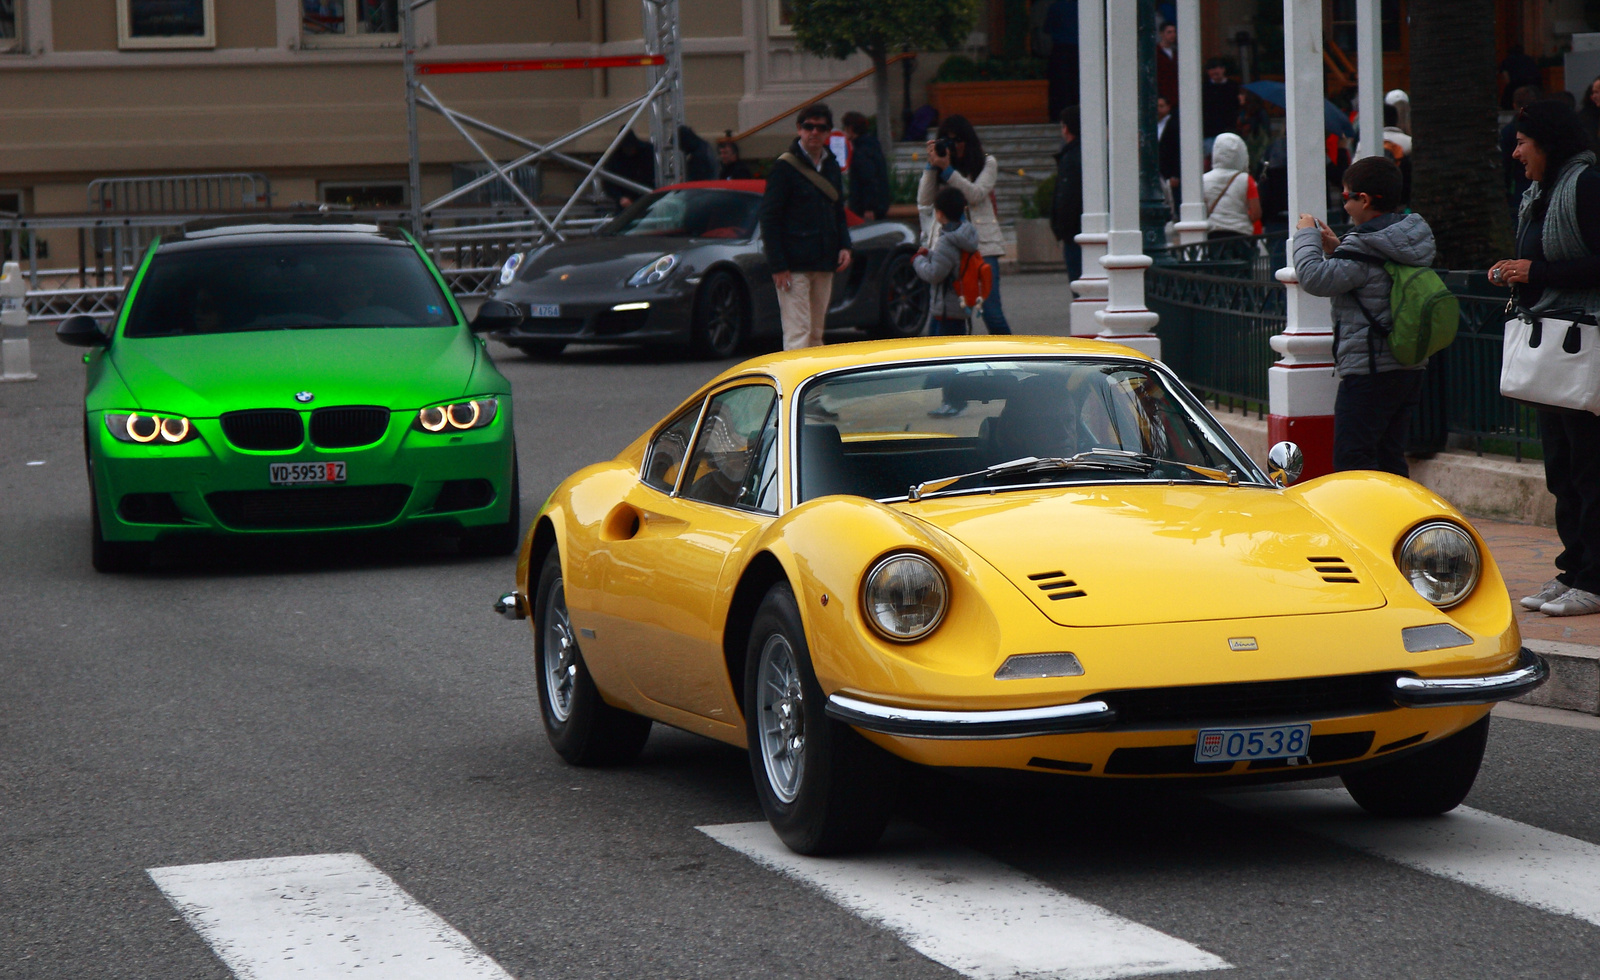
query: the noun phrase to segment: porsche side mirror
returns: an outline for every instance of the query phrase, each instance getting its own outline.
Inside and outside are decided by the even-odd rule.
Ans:
[[[514,304],[498,300],[487,300],[480,307],[471,324],[471,331],[481,333],[514,329],[523,322],[524,316],[520,308]]]
[[[109,339],[92,316],[81,314],[64,319],[56,328],[57,339],[63,343],[73,346],[89,347],[104,346],[109,343]]]
[[[1304,463],[1302,451],[1294,442],[1282,441],[1272,446],[1268,454],[1268,476],[1279,486],[1287,486],[1297,481],[1303,471]]]

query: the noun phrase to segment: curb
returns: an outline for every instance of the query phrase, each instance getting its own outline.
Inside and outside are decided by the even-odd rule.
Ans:
[[[1600,647],[1554,641],[1525,639],[1523,645],[1545,658],[1550,666],[1550,681],[1528,694],[1514,700],[1520,703],[1579,712],[1591,715],[1600,715]]]

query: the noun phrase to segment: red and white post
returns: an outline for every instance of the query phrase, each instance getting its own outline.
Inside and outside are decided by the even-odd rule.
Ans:
[[[1284,0],[1290,246],[1287,266],[1275,275],[1287,288],[1286,329],[1269,342],[1282,358],[1269,369],[1269,444],[1287,440],[1298,444],[1305,458],[1302,480],[1324,475],[1333,471],[1333,412],[1338,383],[1333,371],[1332,324],[1329,299],[1309,295],[1299,288],[1292,255],[1293,226],[1302,211],[1325,219],[1327,208],[1326,186],[1322,27],[1322,7],[1297,0]]]

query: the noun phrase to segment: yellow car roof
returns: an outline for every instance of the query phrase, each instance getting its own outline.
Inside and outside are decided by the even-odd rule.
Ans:
[[[805,379],[835,369],[928,358],[959,357],[999,357],[1046,354],[1127,357],[1150,360],[1148,356],[1132,348],[1095,339],[1043,336],[985,336],[981,335],[844,343],[771,354],[748,360],[722,373],[711,384],[754,373],[768,374],[777,379],[786,392]]]

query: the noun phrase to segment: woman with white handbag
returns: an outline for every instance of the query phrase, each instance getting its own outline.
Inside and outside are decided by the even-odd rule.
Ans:
[[[1548,488],[1556,498],[1557,529],[1564,548],[1555,563],[1559,573],[1534,594],[1521,599],[1522,605],[1555,617],[1600,613],[1600,174],[1590,138],[1573,109],[1552,100],[1525,106],[1517,115],[1515,157],[1532,183],[1522,199],[1517,223],[1516,258],[1498,261],[1487,273],[1491,282],[1511,286],[1517,318],[1507,322],[1500,391],[1508,397],[1537,405]]]

